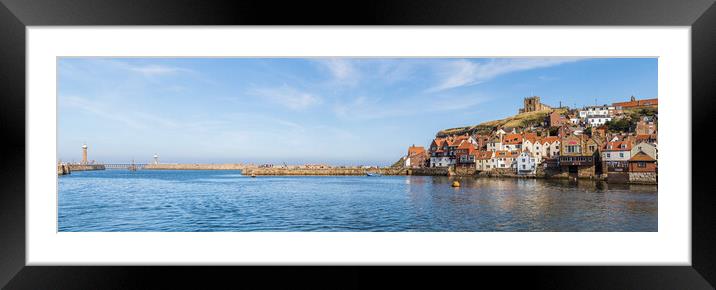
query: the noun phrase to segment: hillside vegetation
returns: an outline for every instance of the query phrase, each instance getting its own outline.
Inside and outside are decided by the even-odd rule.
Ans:
[[[542,123],[552,111],[556,111],[561,114],[566,112],[566,109],[553,109],[553,110],[522,113],[502,119],[485,122],[477,125],[440,130],[435,136],[440,137],[450,135],[458,135],[467,133],[472,134],[477,133],[481,134],[484,133],[488,133],[498,127],[528,127],[531,125],[538,125]]]

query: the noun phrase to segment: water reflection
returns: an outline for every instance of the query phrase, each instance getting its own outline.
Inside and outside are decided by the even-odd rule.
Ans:
[[[495,178],[456,178],[424,176],[344,177],[268,177],[248,178],[237,172],[185,171],[141,171],[131,174],[124,171],[110,170],[102,172],[78,172],[59,179],[59,200],[58,218],[60,231],[421,231],[425,232],[446,231],[657,231],[657,186],[614,184],[590,181]],[[461,186],[456,188],[451,186],[453,180],[460,180]]]
[[[488,231],[657,231],[657,203],[656,186],[643,185],[611,184],[600,181],[581,180],[577,181],[561,180],[459,177],[428,177],[432,186],[427,189],[424,181],[426,177],[407,177],[411,180],[408,191],[414,206],[448,214],[450,223],[435,225],[440,227],[458,230]],[[453,180],[458,180],[462,185],[458,188],[450,187]],[[467,229],[453,227],[458,222]],[[420,185],[411,186],[418,181]]]

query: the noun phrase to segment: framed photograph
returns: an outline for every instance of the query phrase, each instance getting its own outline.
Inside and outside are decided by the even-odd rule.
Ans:
[[[708,162],[692,161],[703,136],[710,136],[708,126],[713,105],[716,11],[712,2],[623,2],[543,3],[520,1],[511,4],[441,3],[364,5],[340,14],[318,13],[313,4],[290,4],[277,13],[268,5],[242,1],[231,7],[212,3],[147,3],[3,0],[0,10],[2,121],[4,140],[0,282],[9,289],[52,288],[158,287],[177,277],[208,275],[230,283],[235,272],[250,278],[277,275],[287,277],[328,276],[345,286],[356,286],[380,274],[368,267],[312,268],[206,267],[275,265],[290,266],[441,265],[481,266],[458,269],[471,275],[526,277],[513,283],[549,287],[713,289],[714,281],[712,198],[707,180],[715,172]],[[410,275],[428,275],[436,270],[412,267]]]

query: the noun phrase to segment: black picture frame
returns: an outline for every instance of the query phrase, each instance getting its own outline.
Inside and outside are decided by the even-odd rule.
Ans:
[[[298,1],[279,3],[272,1],[239,1],[228,3],[207,1],[35,0],[0,0],[0,121],[3,149],[0,153],[0,285],[10,289],[118,288],[155,288],[177,283],[184,287],[196,281],[204,286],[251,281],[259,276],[264,286],[306,284],[314,286],[340,287],[373,285],[375,278],[390,278],[396,285],[436,283],[442,288],[454,286],[459,282],[482,283],[486,280],[495,280],[506,286],[520,285],[541,287],[649,289],[712,289],[716,283],[716,247],[713,185],[707,180],[716,174],[713,166],[691,160],[692,184],[692,266],[483,267],[427,269],[423,267],[381,269],[362,267],[304,267],[299,269],[282,267],[239,268],[233,267],[47,267],[25,266],[25,198],[26,176],[25,123],[26,117],[25,96],[26,26],[123,25],[459,25],[581,25],[691,26],[692,48],[692,99],[682,99],[692,104],[692,152],[697,153],[698,144],[712,144],[715,135],[710,128],[716,100],[716,7],[713,0],[684,1],[674,0],[610,0],[593,1],[571,0],[544,1],[356,1],[327,3]],[[660,192],[660,194],[688,194],[688,192]]]

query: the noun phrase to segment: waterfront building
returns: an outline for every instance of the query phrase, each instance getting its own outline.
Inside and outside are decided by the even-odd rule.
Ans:
[[[517,167],[517,173],[521,175],[535,174],[538,162],[535,156],[532,155],[529,150],[524,150],[526,151],[521,152],[517,159],[516,165]]]
[[[476,159],[476,170],[481,171],[491,171],[492,169],[491,160],[493,156],[494,152],[492,151],[478,151],[475,153]]]
[[[414,144],[408,148],[408,152],[404,160],[404,167],[409,168],[420,168],[424,167],[429,158],[428,154],[423,146],[415,146]]]
[[[430,148],[430,167],[447,167],[451,165],[451,159],[448,153],[448,140],[445,138],[437,138],[432,141]]]
[[[632,144],[628,141],[617,141],[613,142],[607,142],[604,146],[603,150],[601,154],[601,158],[603,162],[603,168],[606,168],[608,173],[611,172],[623,172],[627,171],[628,165],[628,161],[631,157]]]
[[[466,167],[475,168],[476,163],[476,159],[475,152],[477,151],[473,144],[466,140],[463,140],[458,146],[456,150],[456,165],[460,167]]]
[[[637,173],[650,172],[657,172],[656,160],[644,152],[640,151],[629,159],[629,172]]]
[[[496,151],[491,159],[491,165],[493,169],[516,169],[516,159],[521,152],[515,151]]]
[[[586,139],[584,135],[580,136],[574,136],[574,135],[561,139],[561,148],[559,162],[563,172],[567,172],[570,177],[594,177],[598,172],[596,167],[597,161],[597,142],[592,139]]]

